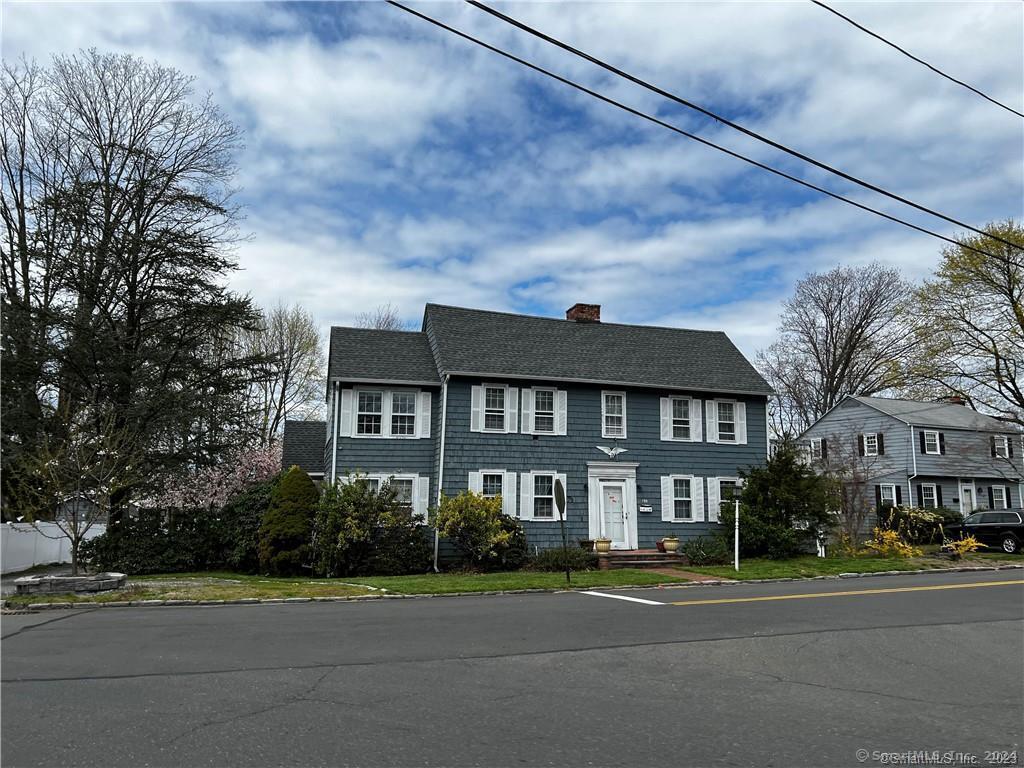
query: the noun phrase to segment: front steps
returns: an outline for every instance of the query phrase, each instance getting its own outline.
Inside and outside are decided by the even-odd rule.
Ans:
[[[598,565],[601,570],[605,570],[625,568],[656,569],[670,568],[674,566],[684,566],[687,562],[681,555],[672,553],[664,553],[657,550],[614,550],[610,553],[598,553]]]

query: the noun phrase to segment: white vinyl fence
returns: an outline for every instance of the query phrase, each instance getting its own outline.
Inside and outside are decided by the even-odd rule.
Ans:
[[[54,523],[41,522],[36,525],[40,530],[24,523],[8,523],[0,524],[0,543],[2,543],[2,558],[0,558],[0,571],[4,574],[25,570],[36,565],[56,563],[70,563],[70,541],[64,537]],[[91,539],[104,533],[106,526],[102,524],[94,524],[84,538]]]

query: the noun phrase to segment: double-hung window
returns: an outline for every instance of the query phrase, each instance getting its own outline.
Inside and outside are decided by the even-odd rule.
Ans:
[[[502,495],[503,491],[503,473],[490,473],[484,472],[481,477],[481,494],[487,498],[494,498]]]
[[[414,436],[416,432],[416,406],[417,394],[413,392],[392,392],[391,397],[391,432],[392,436]]]
[[[927,509],[938,508],[938,498],[935,484],[922,484],[920,490],[922,508]]]
[[[1008,509],[1009,507],[1005,486],[997,486],[993,485],[990,490],[992,498],[992,509]]]
[[[1010,458],[1010,438],[1006,436],[993,436],[993,456],[1001,458]]]
[[[602,392],[602,438],[626,438],[626,396],[624,392]]]
[[[923,432],[924,452],[925,454],[934,455],[940,455],[941,449],[939,431],[926,430]]]
[[[383,404],[383,392],[377,391],[358,391],[358,397],[356,423],[356,435],[382,435]]]
[[[878,437],[877,433],[868,433],[863,435],[863,446],[864,450],[863,455],[868,456],[879,456],[878,443]],[[883,486],[884,488],[889,486]]]
[[[672,433],[673,439],[682,440],[691,440],[690,399],[682,397],[671,397],[672,419]]]
[[[880,493],[881,505],[894,507],[898,504],[897,497],[896,486],[893,484],[884,484],[880,486]]]
[[[533,474],[533,518],[538,519],[554,519],[554,475],[548,474]]]
[[[736,442],[736,426],[735,403],[728,401],[717,401],[717,410],[718,438],[720,442]]]
[[[534,419],[533,428],[534,433],[555,433],[555,391],[551,389],[534,389],[533,394]]]
[[[673,481],[673,494],[672,498],[673,516],[674,520],[687,521],[693,520],[693,509],[692,480],[688,478],[675,478]]]
[[[506,388],[499,386],[487,386],[484,390],[484,431],[505,432],[505,409]]]
[[[390,486],[395,493],[396,500],[402,507],[411,511],[413,507],[414,487],[414,478],[393,478],[388,481]]]
[[[810,440],[810,458],[813,460],[820,460],[824,458],[823,443],[823,438],[815,438]]]

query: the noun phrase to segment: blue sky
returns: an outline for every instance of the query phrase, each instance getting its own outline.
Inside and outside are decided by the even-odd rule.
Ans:
[[[724,329],[750,355],[772,341],[779,306],[805,272],[877,260],[897,266],[912,280],[928,275],[942,244],[797,187],[546,80],[381,3],[21,3],[2,4],[3,57],[47,57],[88,47],[136,53],[193,74],[198,92],[209,92],[246,134],[239,179],[249,239],[238,248],[241,269],[232,282],[264,304],[299,301],[326,327],[390,301],[415,324],[426,301],[559,316],[575,301],[601,303],[606,320]],[[969,223],[1024,216],[1024,121],[930,72],[808,2],[722,3],[504,3],[503,10],[637,74],[803,151]],[[839,9],[942,68],[1020,109],[1024,87],[1024,6],[1018,3],[837,3]],[[814,171],[531,38],[462,3],[417,4],[418,8],[480,37],[727,146],[947,234],[951,228]]]

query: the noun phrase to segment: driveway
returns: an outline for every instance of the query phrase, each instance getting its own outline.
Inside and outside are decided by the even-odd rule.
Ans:
[[[881,764],[881,753],[932,750],[972,753],[983,766],[986,751],[1020,749],[1024,719],[1024,584],[1018,571],[648,590],[309,604],[59,611],[3,618],[3,754],[5,765],[365,765],[370,766],[695,765],[836,766]]]

